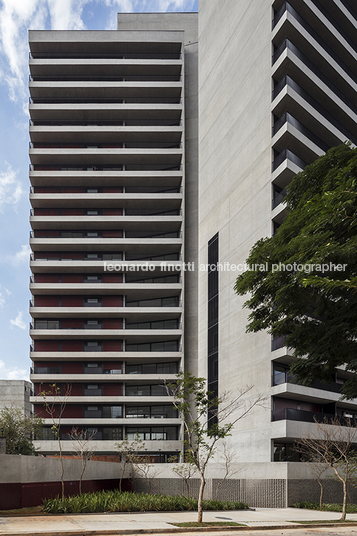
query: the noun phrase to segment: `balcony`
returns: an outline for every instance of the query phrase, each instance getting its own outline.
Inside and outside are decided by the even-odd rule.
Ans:
[[[272,166],[272,170],[273,172],[286,160],[288,160],[300,168],[300,170],[303,170],[308,164],[301,158],[288,149],[284,149],[281,153],[276,156],[273,162]]]
[[[316,418],[317,422],[323,422],[326,418],[329,422],[336,417],[334,414],[323,413],[319,412],[313,412],[294,409],[288,408],[277,410],[272,412],[272,421],[277,421],[286,420],[306,422],[310,423],[314,423]]]

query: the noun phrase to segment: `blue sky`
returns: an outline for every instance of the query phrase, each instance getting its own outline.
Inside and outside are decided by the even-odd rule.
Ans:
[[[30,340],[28,332],[30,318],[28,312],[30,295],[29,290],[29,219],[28,136],[28,54],[27,33],[29,29],[51,29],[64,30],[87,29],[91,30],[116,29],[116,13],[122,12],[198,11],[198,0],[0,0],[0,155],[0,355],[0,379],[28,379],[30,366],[29,353]]]

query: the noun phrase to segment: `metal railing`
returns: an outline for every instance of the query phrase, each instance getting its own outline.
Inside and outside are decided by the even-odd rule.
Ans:
[[[325,85],[336,95],[353,111],[357,114],[357,107],[347,98],[345,94],[341,91],[324,75],[322,71],[315,66],[315,64],[310,61],[287,37],[277,49],[274,54],[272,63],[274,64],[283,52],[284,50],[289,49],[294,53],[296,57],[300,59]]]
[[[172,59],[177,60],[182,59],[182,53],[159,53],[161,54],[143,52],[142,54],[138,53],[127,53],[127,52],[119,54],[109,53],[104,54],[87,52],[85,53],[71,53],[59,52],[61,53],[50,52],[46,53],[42,52],[34,53],[29,51],[29,59],[44,59],[48,58],[53,59],[137,59],[141,60],[146,59]]]
[[[325,413],[321,412],[313,412],[295,409],[289,408],[282,408],[284,409],[276,410],[272,411],[272,421],[289,420],[314,423],[315,419],[319,422],[326,420],[330,421],[336,417],[334,414]]]
[[[272,99],[273,101],[286,86],[291,88],[307,102],[317,110],[320,114],[345,135],[347,139],[351,140],[357,145],[357,137],[352,135],[352,133],[350,132],[338,121],[318,102],[306,91],[298,84],[288,75],[285,75],[275,86],[272,92]]]
[[[279,193],[275,195],[272,201],[272,210],[273,210],[282,202],[286,195],[286,189],[284,189],[279,192]]]
[[[284,149],[274,160],[272,166],[272,171],[275,171],[284,161],[285,160],[289,160],[295,164],[302,169],[304,169],[308,164],[294,153],[288,149]]]

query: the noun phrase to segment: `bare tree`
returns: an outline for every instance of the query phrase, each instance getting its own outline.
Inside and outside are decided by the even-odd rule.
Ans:
[[[52,384],[49,391],[41,391],[40,396],[42,397],[45,409],[52,421],[52,426],[51,428],[58,443],[59,453],[59,457],[61,468],[61,474],[60,474],[62,490],[62,500],[65,496],[64,473],[63,457],[62,453],[61,434],[61,420],[69,397],[71,393],[71,385],[67,383],[64,389],[62,389],[55,384]]]
[[[115,449],[118,453],[120,457],[121,463],[121,471],[119,483],[119,491],[122,491],[122,481],[129,466],[133,466],[134,459],[140,451],[144,450],[145,444],[143,440],[142,441],[137,433],[133,441],[129,441],[127,437],[120,442],[115,444]]]
[[[190,497],[190,480],[197,472],[196,466],[189,462],[186,457],[184,463],[177,463],[171,467],[171,470],[178,476],[182,478],[187,490],[187,497]],[[172,461],[176,461],[176,457],[171,457],[175,459]],[[169,463],[171,460],[169,457]]]
[[[91,458],[94,448],[92,442],[93,438],[96,434],[96,430],[89,432],[77,427],[73,427],[68,437],[73,441],[73,449],[75,453],[75,457],[82,461],[82,467],[79,482],[79,494],[83,493],[82,492],[82,481],[85,470],[88,462]]]
[[[350,419],[346,418],[341,422],[337,417],[329,421],[325,418],[324,422],[319,422],[314,418],[315,423],[313,432],[307,432],[297,443],[295,449],[301,454],[303,459],[308,462],[315,462],[325,465],[333,470],[335,479],[341,482],[343,490],[343,503],[341,520],[346,520],[346,512],[348,489],[348,482],[352,481],[355,477],[357,472],[357,459],[356,452],[357,434],[356,423]]]
[[[217,485],[215,496],[218,501],[218,494],[220,486],[224,483],[226,479],[230,478],[236,474],[241,470],[237,468],[235,470],[233,465],[237,463],[237,458],[235,450],[230,449],[226,441],[222,441],[222,449],[219,451],[222,457],[222,463],[224,471],[224,475]]]
[[[248,397],[253,387],[249,386],[239,391],[239,395],[232,399],[226,393],[221,397],[216,397],[206,390],[206,379],[196,377],[187,372],[180,372],[175,383],[166,385],[168,393],[174,398],[174,404],[183,420],[185,435],[184,443],[186,450],[186,456],[190,463],[196,467],[201,480],[198,499],[198,523],[202,523],[203,513],[202,505],[203,501],[203,495],[206,483],[205,474],[208,462],[214,456],[217,444],[221,440],[230,435],[235,424],[249,414],[254,407],[263,403],[264,399],[260,394],[254,398]]]
[[[159,468],[157,464],[151,462],[150,456],[143,455],[145,456],[135,456],[132,460],[134,472],[141,478],[143,478],[148,485],[150,494],[152,493],[152,489],[153,479],[161,473],[161,469]]]

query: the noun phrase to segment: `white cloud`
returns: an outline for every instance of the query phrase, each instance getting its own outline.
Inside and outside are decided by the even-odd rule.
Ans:
[[[29,258],[31,251],[29,245],[21,245],[21,249],[19,251],[12,255],[9,254],[0,256],[0,263],[4,263],[2,264],[8,263],[14,266],[18,266],[24,263],[28,263],[29,262]]]
[[[29,381],[29,372],[25,369],[21,369],[17,367],[9,367],[3,362],[5,361],[0,360],[0,377],[3,379],[15,380],[16,379],[21,379]]]
[[[48,0],[48,6],[51,23],[51,28],[54,30],[77,30],[86,29],[82,19],[83,6],[90,1],[88,0]]]
[[[21,184],[17,178],[18,171],[13,170],[11,166],[8,163],[6,171],[0,172],[0,213],[2,208],[6,204],[16,205],[19,201],[23,192]]]
[[[0,293],[0,308],[2,308],[3,307],[5,303],[5,299],[1,291]]]
[[[194,0],[106,0],[106,5],[114,6],[121,12],[156,12],[179,11],[191,11],[194,6]]]
[[[10,319],[10,323],[11,325],[19,328],[25,330],[26,328],[26,324],[23,320],[23,312],[18,312],[18,316],[14,319],[16,320]]]

